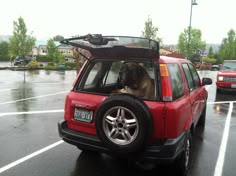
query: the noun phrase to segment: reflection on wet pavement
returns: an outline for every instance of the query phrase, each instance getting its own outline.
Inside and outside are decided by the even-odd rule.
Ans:
[[[57,71],[39,70],[33,70],[31,71],[25,71],[25,78],[26,82],[34,82],[47,83],[66,82],[73,84],[72,83],[75,78],[77,74],[77,71],[74,70],[70,71]],[[24,80],[24,71],[19,71],[5,70],[1,70],[1,75],[7,75],[5,76],[1,76],[0,79],[0,83],[16,83],[23,82]]]
[[[95,176],[93,175],[100,176],[129,176],[133,175],[138,176],[152,176],[157,174],[158,172],[158,175],[173,176],[173,175],[177,176],[176,173],[175,167],[171,165],[169,166],[165,165],[159,166],[158,165],[154,166],[153,164],[148,164],[144,165],[139,163],[135,163],[131,161],[129,161],[125,159],[117,158],[104,154],[100,154],[92,152],[87,152],[83,151],[79,156],[75,165],[74,171],[70,172],[70,176]]]
[[[221,91],[223,92],[218,92],[216,93],[215,102],[219,102],[219,104],[215,104],[214,106],[215,110],[215,112],[220,114],[221,113],[227,114],[228,112],[229,106],[229,102],[232,101],[236,101],[236,92],[228,91]],[[236,116],[236,108],[235,105],[232,113],[232,117],[235,116]],[[225,103],[222,102],[227,102]]]
[[[165,176],[177,176],[176,171],[174,166],[155,166],[147,164],[138,164],[124,159],[120,159],[103,154],[83,152],[68,144],[64,144],[48,151],[5,172],[4,175],[34,175],[36,176],[47,175],[92,176],[152,176],[156,175]],[[0,97],[1,113],[18,112],[24,111],[29,112],[36,111],[59,110],[63,110],[66,93],[70,89],[77,74],[77,71],[62,71],[64,72],[40,70],[26,72],[26,84],[23,83],[23,71],[0,70],[1,75],[0,80]],[[1,167],[40,149],[59,140],[60,140],[57,130],[57,122],[63,118],[63,113],[37,114],[22,114],[6,116],[1,116],[2,123],[0,130],[1,145],[0,160]],[[236,92],[223,92],[219,94],[216,93],[215,81],[208,89],[209,96],[207,108],[206,129],[197,128],[194,135],[193,142],[193,162],[190,175],[195,176],[213,175],[225,122],[229,108],[229,103],[224,101],[236,101]],[[236,106],[234,104],[229,137],[229,144],[227,147],[227,153],[224,168],[224,175],[235,175],[235,142]],[[201,77],[210,77],[214,79],[217,73],[209,71],[205,72],[201,71]],[[15,101],[21,99],[30,98],[23,101]]]

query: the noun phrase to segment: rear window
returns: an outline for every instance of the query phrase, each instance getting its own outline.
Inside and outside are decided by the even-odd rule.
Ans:
[[[154,89],[152,89],[154,97],[149,99],[155,99],[156,95],[156,86],[155,79],[156,81],[155,71],[153,63],[145,61],[133,61],[127,60],[107,59],[95,59],[86,66],[82,76],[76,86],[74,90],[77,91],[95,94],[103,94],[107,95],[115,93],[120,93],[119,91],[127,90],[128,86],[121,81],[121,73],[122,69],[125,64],[130,63],[137,65],[144,70],[147,75],[149,82],[148,81],[140,83],[137,83],[137,87],[131,89],[136,93],[133,94],[142,97],[140,98],[146,97],[141,94],[146,91],[145,85],[151,83]],[[135,74],[130,77],[131,73],[126,73],[130,76],[129,79],[133,79],[134,84],[136,84],[135,81],[139,81],[143,79]]]
[[[117,46],[124,46],[128,48],[146,48],[154,50],[159,52],[159,43],[153,40],[145,38],[138,37],[124,36],[104,36],[97,34],[93,35],[91,35],[83,36],[75,38],[67,39],[63,40],[62,43],[69,44],[75,46],[83,46],[93,48],[111,48]]]

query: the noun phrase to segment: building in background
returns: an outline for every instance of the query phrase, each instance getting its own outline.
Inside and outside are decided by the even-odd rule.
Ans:
[[[43,56],[47,55],[47,41],[36,41],[35,45],[32,50],[32,55],[33,57],[37,57],[38,55]],[[64,56],[68,56],[69,57],[73,56],[73,52],[72,47],[68,45],[62,44],[60,42],[56,42],[56,41],[54,42],[57,48]]]

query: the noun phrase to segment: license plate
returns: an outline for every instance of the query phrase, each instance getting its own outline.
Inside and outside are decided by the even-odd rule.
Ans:
[[[93,113],[94,112],[82,109],[75,108],[74,117],[75,120],[77,120],[85,122],[90,122],[92,121]]]
[[[231,88],[236,88],[236,84],[231,84]]]

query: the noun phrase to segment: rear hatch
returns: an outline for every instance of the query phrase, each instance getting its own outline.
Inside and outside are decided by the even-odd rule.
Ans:
[[[73,90],[67,96],[65,108],[65,117],[69,128],[75,130],[91,134],[96,134],[94,119],[96,115],[96,110],[104,99],[108,97],[114,88],[114,87],[119,88],[117,84],[119,75],[119,71],[122,64],[128,61],[142,63],[145,67],[153,80],[157,80],[156,67],[152,62],[153,58],[157,63],[159,59],[159,45],[156,41],[144,38],[137,37],[115,36],[87,35],[85,36],[77,37],[63,40],[61,43],[71,45],[75,47],[76,51],[88,59],[77,78],[75,82]],[[154,116],[163,110],[163,103],[157,101],[159,95],[157,85],[156,86],[156,99],[151,101],[145,101]],[[160,135],[163,130],[164,123],[163,118],[158,118],[154,119],[155,129],[159,131],[154,134]]]
[[[103,36],[99,34],[95,34],[95,35],[88,34],[88,35],[77,37],[66,39],[61,41],[61,43],[70,45],[76,47],[78,52],[87,58],[96,57],[122,57],[153,58],[159,58],[159,43],[153,40],[145,38],[138,37],[122,36]],[[89,53],[85,52],[89,50]]]

